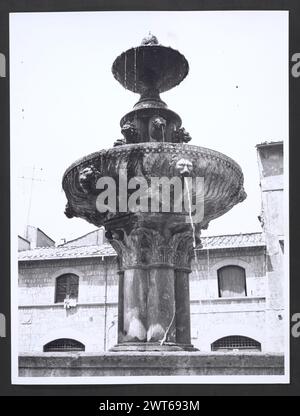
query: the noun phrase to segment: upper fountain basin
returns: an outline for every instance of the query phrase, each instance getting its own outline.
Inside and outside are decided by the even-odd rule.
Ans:
[[[159,93],[167,91],[177,85],[187,76],[189,69],[188,63],[184,56],[179,52],[171,48],[159,45],[141,46],[132,48],[124,52],[119,56],[115,60],[112,67],[112,72],[114,76],[126,89],[143,95],[149,91],[155,91]]]

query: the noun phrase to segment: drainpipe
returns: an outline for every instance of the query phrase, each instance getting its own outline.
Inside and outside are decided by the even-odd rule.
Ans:
[[[107,259],[103,257],[102,259],[105,263],[104,262],[105,276],[105,283],[104,304],[104,351],[106,351],[107,345],[106,346],[107,342],[107,288],[108,272]]]

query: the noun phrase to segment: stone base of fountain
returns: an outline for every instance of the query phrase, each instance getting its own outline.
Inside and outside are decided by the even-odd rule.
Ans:
[[[183,382],[183,376],[238,376],[244,375],[253,376],[265,376],[284,375],[284,356],[279,354],[251,353],[236,354],[230,353],[176,352],[140,352],[136,352],[89,353],[42,353],[38,355],[24,354],[19,357],[19,377],[51,377],[53,383],[53,377],[109,377],[103,383],[108,382],[110,377],[135,376],[149,376],[149,383],[153,383],[155,376],[155,383],[159,382],[158,376],[178,376],[178,384]],[[25,384],[27,382],[19,379],[19,383]],[[184,381],[189,382],[188,377]]]
[[[108,351],[113,352],[125,352],[136,351],[140,352],[155,351],[165,352],[172,351],[197,351],[199,350],[190,344],[177,344],[168,342],[161,344],[157,342],[139,342],[141,343],[135,342],[131,342],[127,343],[117,344]]]

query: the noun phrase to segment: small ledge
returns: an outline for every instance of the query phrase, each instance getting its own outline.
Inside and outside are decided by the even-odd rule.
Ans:
[[[219,304],[226,303],[253,303],[257,302],[261,303],[266,301],[266,297],[264,296],[254,296],[248,297],[231,297],[215,298],[207,299],[209,298],[196,300],[191,300],[191,303],[198,303],[202,304],[204,303],[208,304],[213,303],[221,303]]]
[[[64,309],[64,304],[62,303],[53,303],[49,304],[37,304],[19,305],[18,309],[30,309],[49,308],[53,308]],[[79,307],[98,307],[117,306],[117,301],[110,301],[108,302],[101,302],[77,303],[76,306],[71,308],[71,309],[75,309]]]

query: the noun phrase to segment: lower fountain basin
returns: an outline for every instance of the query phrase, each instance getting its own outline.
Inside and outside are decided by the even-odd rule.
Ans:
[[[80,217],[99,227],[104,225],[106,221],[125,215],[118,212],[100,212],[97,208],[97,199],[102,190],[97,189],[98,180],[105,177],[112,178],[116,186],[116,198],[125,191],[124,186],[120,179],[120,172],[126,172],[128,182],[133,178],[144,178],[149,185],[153,177],[160,178],[165,177],[171,179],[179,176],[183,182],[185,177],[203,178],[203,192],[204,214],[200,224],[200,228],[206,228],[210,221],[229,211],[232,207],[246,198],[246,194],[243,187],[244,178],[241,168],[235,161],[221,153],[206,148],[185,144],[161,143],[146,142],[148,143],[129,144],[93,153],[77,161],[68,168],[63,177],[63,186],[68,202],[65,213],[69,217]],[[153,220],[153,213],[149,207],[149,213],[143,211],[142,215],[146,218],[148,213]],[[190,198],[195,198],[197,191],[193,190]],[[129,189],[126,199],[135,191]],[[175,214],[172,210],[169,214]],[[183,212],[184,216],[189,213]],[[176,217],[181,214],[176,213]]]

